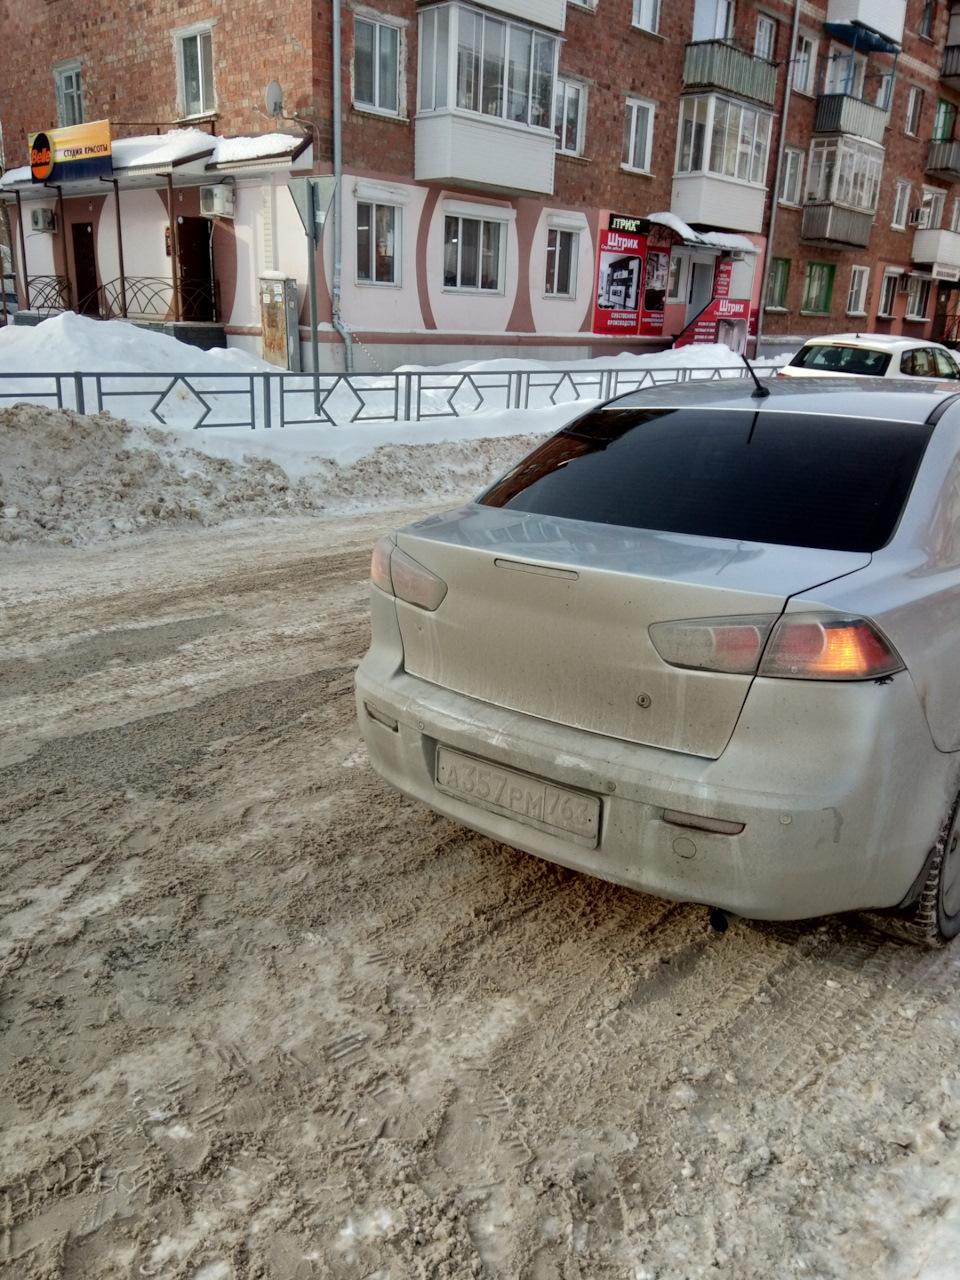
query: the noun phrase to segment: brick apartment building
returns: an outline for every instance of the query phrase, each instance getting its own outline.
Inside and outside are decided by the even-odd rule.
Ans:
[[[484,355],[571,358],[721,339],[738,349],[788,350],[810,334],[858,328],[955,339],[960,281],[960,160],[960,2],[930,0],[344,0],[267,7],[262,0],[144,0],[140,4],[21,0],[4,8],[0,113],[8,167],[0,184],[11,218],[21,322],[63,308],[190,328],[192,339],[264,349],[275,359],[309,357],[308,243],[289,184],[303,193],[305,174],[339,177],[316,260],[321,367],[366,369]],[[293,341],[276,348],[277,323]]]

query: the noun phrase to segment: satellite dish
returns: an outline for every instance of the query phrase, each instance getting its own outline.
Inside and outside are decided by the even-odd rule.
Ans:
[[[283,107],[283,91],[279,82],[274,79],[268,86],[265,92],[265,102],[267,113],[271,116],[276,117],[282,115]]]

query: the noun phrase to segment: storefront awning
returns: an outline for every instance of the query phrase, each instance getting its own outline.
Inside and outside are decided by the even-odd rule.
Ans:
[[[311,146],[309,137],[274,132],[255,136],[231,138],[213,136],[199,129],[174,129],[165,134],[116,139],[112,141],[113,177],[122,187],[158,185],[175,175],[179,185],[198,185],[208,180],[211,173],[224,174],[288,168],[298,161]],[[20,192],[21,198],[49,199],[54,182],[50,187],[33,181],[29,165],[7,170],[0,180],[0,194]],[[61,183],[65,195],[82,195],[103,190],[101,180],[87,180]]]
[[[758,254],[759,248],[746,237],[732,232],[711,231],[707,232],[697,232],[676,215],[667,211],[648,214],[646,219],[651,223],[661,225],[671,230],[687,245],[700,247],[718,252],[726,252]]]

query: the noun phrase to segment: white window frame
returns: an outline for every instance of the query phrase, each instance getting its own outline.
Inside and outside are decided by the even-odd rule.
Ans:
[[[505,271],[508,233],[509,224],[516,219],[516,210],[494,205],[474,204],[462,201],[450,199],[443,202],[444,224],[443,259],[442,268],[444,277],[442,287],[445,292],[469,294],[475,296],[499,296],[505,292]],[[478,238],[478,277],[482,268],[484,224],[497,224],[499,228],[495,287],[484,288],[481,284],[465,286],[462,282],[462,253],[458,248],[457,259],[457,282],[452,284],[446,283],[447,219],[459,219],[459,233],[462,238],[463,222],[472,221],[480,223]]]
[[[813,96],[817,65],[818,41],[815,35],[798,31],[793,60],[792,86],[795,91],[807,96]]]
[[[623,149],[621,167],[629,172],[651,174],[652,152],[656,103],[648,99],[632,96],[626,99]],[[640,128],[643,127],[643,156],[637,154]],[[637,159],[642,160],[641,165],[633,162]],[[645,119],[645,126],[640,124],[641,119]]]
[[[892,229],[905,230],[907,223],[912,185],[909,181],[899,179],[896,183],[894,203],[891,225]]]
[[[869,283],[870,267],[853,265],[851,271],[847,302],[847,314],[857,316],[866,315],[866,299]]]
[[[771,258],[764,309],[780,312],[786,312],[786,297],[789,280],[789,270],[790,260],[786,258],[775,257]],[[770,302],[771,295],[780,297],[778,301]]]
[[[734,0],[695,0],[693,27],[693,41],[728,40],[732,37],[734,26]]]
[[[827,202],[875,214],[878,200],[884,155],[884,148],[847,136],[826,138],[816,138],[811,142],[807,174],[808,197],[820,202]]]
[[[358,184],[355,208],[356,256],[356,282],[358,287],[395,288],[401,287],[402,207],[393,198],[382,198],[374,191],[366,191]],[[392,236],[393,252],[392,279],[387,280],[377,279],[376,264],[377,240],[376,231],[378,209],[391,209],[393,216]],[[361,274],[360,253],[360,216],[359,209],[362,204],[370,207],[369,277]]]
[[[180,119],[187,120],[204,118],[216,114],[216,90],[212,42],[216,20],[210,20],[179,29],[174,34]],[[187,82],[185,62],[185,49],[188,44],[195,41],[197,45],[198,63],[201,77],[200,92],[200,110],[189,112],[187,100]],[[209,64],[204,75],[205,60],[203,55],[204,45],[209,51]]]
[[[919,275],[911,274],[907,281],[907,301],[905,319],[912,321],[926,321],[932,281]]]
[[[554,131],[557,136],[556,149],[559,153],[578,156],[582,154],[585,127],[587,87],[584,82],[567,76],[557,75],[555,87]],[[575,92],[578,101],[575,135],[572,146],[567,135],[567,111],[568,99]]]
[[[633,9],[632,26],[653,33],[659,33],[660,5],[660,0],[633,0]]]
[[[775,55],[777,28],[777,20],[764,12],[757,13],[754,43],[754,56],[769,61],[774,61]]]
[[[362,11],[354,13],[354,53],[352,69],[352,104],[362,110],[395,117],[403,115],[403,70],[405,53],[403,24],[397,21],[385,20],[382,15]],[[361,24],[371,27],[374,33],[374,45],[372,57],[373,102],[357,97],[357,27]],[[396,39],[394,102],[384,102],[386,92],[381,81],[381,43],[384,31],[391,33]]]
[[[923,101],[923,90],[917,86],[910,86],[909,90],[907,110],[904,126],[904,133],[908,136],[917,137],[919,132]]]
[[[784,147],[784,163],[781,179],[781,188],[779,198],[779,203],[787,205],[798,206],[803,203],[803,183],[805,152],[799,149],[791,147]]]
[[[490,121],[507,121],[523,127],[553,133],[559,37],[524,22],[474,8],[457,0],[419,10],[417,112],[461,112]],[[504,60],[498,94],[485,103],[483,93],[486,62],[482,54],[484,38],[496,39],[503,33]],[[528,41],[523,95],[509,88],[511,53]],[[461,41],[469,36],[471,23],[478,40],[471,46],[477,58],[463,65],[473,68],[473,75],[461,74],[460,52],[471,47]],[[489,109],[495,101],[498,110]]]
[[[882,278],[878,306],[878,317],[887,319],[895,317],[895,303],[902,271],[885,270]]]
[[[942,225],[946,192],[940,188],[922,187],[920,207],[927,211],[926,230],[939,230]]]
[[[82,59],[76,58],[60,63],[54,67],[54,74],[58,113],[58,123],[61,128],[83,123],[85,119],[83,103],[82,82]],[[72,102],[73,110],[67,109]]]
[[[668,275],[668,281],[666,295],[666,302],[687,302],[687,285],[690,261],[690,254],[680,253],[674,250],[671,259]]]
[[[579,226],[575,230],[572,226],[552,225],[548,219],[543,294],[544,298],[553,299],[574,299],[576,295],[580,232]],[[568,280],[566,289],[557,288],[557,264],[559,260],[557,256],[560,245],[565,242],[570,246],[567,261]],[[553,271],[551,274],[551,254],[553,254]]]
[[[949,226],[949,230],[953,232],[960,232],[960,197],[955,197],[953,201]]]
[[[685,96],[681,98],[675,167],[676,174],[713,174],[728,181],[765,188],[769,158],[772,115],[749,103],[717,94]],[[714,156],[715,128],[720,103],[727,118],[723,134],[721,156]],[[700,165],[696,164],[697,143],[688,136],[684,123],[689,119],[702,128],[700,139]],[[746,158],[748,173],[746,178],[738,173],[741,157]],[[730,120],[738,117],[735,140],[729,133]],[[734,173],[727,172],[732,156]],[[754,127],[751,132],[748,123],[751,119]],[[699,104],[706,104],[702,112]]]
[[[828,52],[828,59],[823,81],[823,93],[841,94],[859,99],[863,98],[867,67],[867,56],[831,42]]]

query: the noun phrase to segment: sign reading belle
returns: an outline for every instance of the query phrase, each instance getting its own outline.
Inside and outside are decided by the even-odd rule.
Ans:
[[[36,133],[28,138],[32,178],[35,183],[73,181],[108,175],[113,173],[110,121],[105,120]]]

